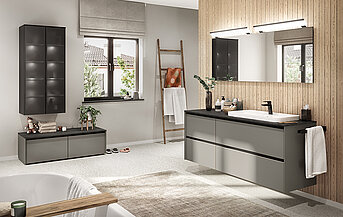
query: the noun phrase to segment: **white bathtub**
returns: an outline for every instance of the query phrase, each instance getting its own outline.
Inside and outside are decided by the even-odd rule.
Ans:
[[[69,180],[72,176],[55,174],[53,173],[44,173],[39,174],[25,174],[6,176],[0,177],[0,202],[10,202],[18,200],[26,200],[28,208],[29,207],[49,203],[64,200],[66,199]],[[95,217],[132,217],[134,216],[118,204],[112,204],[110,205],[91,209],[91,211]],[[90,192],[92,194],[96,194],[101,193],[95,189]]]

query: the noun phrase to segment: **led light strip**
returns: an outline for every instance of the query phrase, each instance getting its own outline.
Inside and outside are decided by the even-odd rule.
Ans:
[[[253,26],[255,32],[261,32],[259,33],[266,32],[271,32],[285,30],[300,28],[308,26],[307,25],[306,21],[303,19],[296,19],[298,20],[293,20],[289,21],[279,22],[267,24],[257,25]]]
[[[237,36],[242,35],[249,34],[252,32],[247,28],[249,27],[241,27],[243,28],[239,28],[224,30],[210,32],[210,34],[212,37],[213,38],[224,38],[233,36]]]

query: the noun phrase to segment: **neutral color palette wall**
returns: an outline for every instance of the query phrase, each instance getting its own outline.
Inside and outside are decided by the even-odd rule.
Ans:
[[[246,26],[252,29],[252,25],[303,18],[307,21],[308,26],[314,26],[314,84],[259,83],[255,82],[219,82],[214,92],[214,100],[223,95],[227,97],[238,97],[244,101],[245,109],[265,110],[261,106],[262,101],[268,99],[273,101],[273,107],[276,112],[299,114],[303,104],[309,104],[312,109],[313,119],[318,121],[318,125],[326,125],[328,129],[326,135],[328,163],[328,173],[318,176],[316,186],[308,187],[305,191],[315,195],[343,203],[343,116],[342,112],[343,100],[343,40],[343,0],[337,0],[220,0],[199,0],[199,64],[201,76],[210,76],[212,67],[211,62],[211,42],[210,31]],[[200,106],[204,107],[205,92],[201,88],[199,102]]]

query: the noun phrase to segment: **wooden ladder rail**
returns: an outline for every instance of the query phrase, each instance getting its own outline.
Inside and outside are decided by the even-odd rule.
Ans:
[[[158,52],[159,71],[160,85],[161,96],[162,114],[162,119],[163,137],[163,141],[165,145],[166,143],[166,132],[170,132],[181,131],[185,129],[183,128],[170,129],[166,129],[165,123],[164,106],[164,91],[163,93],[164,88],[162,78],[163,78],[162,73],[162,71],[166,71],[169,69],[167,68],[162,68],[161,59],[161,52],[174,53],[178,55],[181,55],[181,68],[182,74],[183,86],[185,90],[186,98],[186,108],[187,106],[187,94],[186,90],[185,73],[184,61],[183,46],[183,42],[184,41],[180,40],[180,50],[168,49],[161,49],[160,42],[159,38],[158,40],[157,38]]]
[[[59,215],[78,211],[97,207],[107,205],[118,202],[118,199],[113,196],[112,194],[108,193],[99,194],[78,198],[74,199],[55,202],[36,206],[27,208],[27,217],[46,217]]]

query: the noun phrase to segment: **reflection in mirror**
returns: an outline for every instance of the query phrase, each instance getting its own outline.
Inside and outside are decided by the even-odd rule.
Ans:
[[[306,27],[306,28],[265,33],[236,36],[228,38],[216,38],[212,40],[212,76],[218,80],[231,81],[277,82],[304,83],[313,83],[313,28]]]

